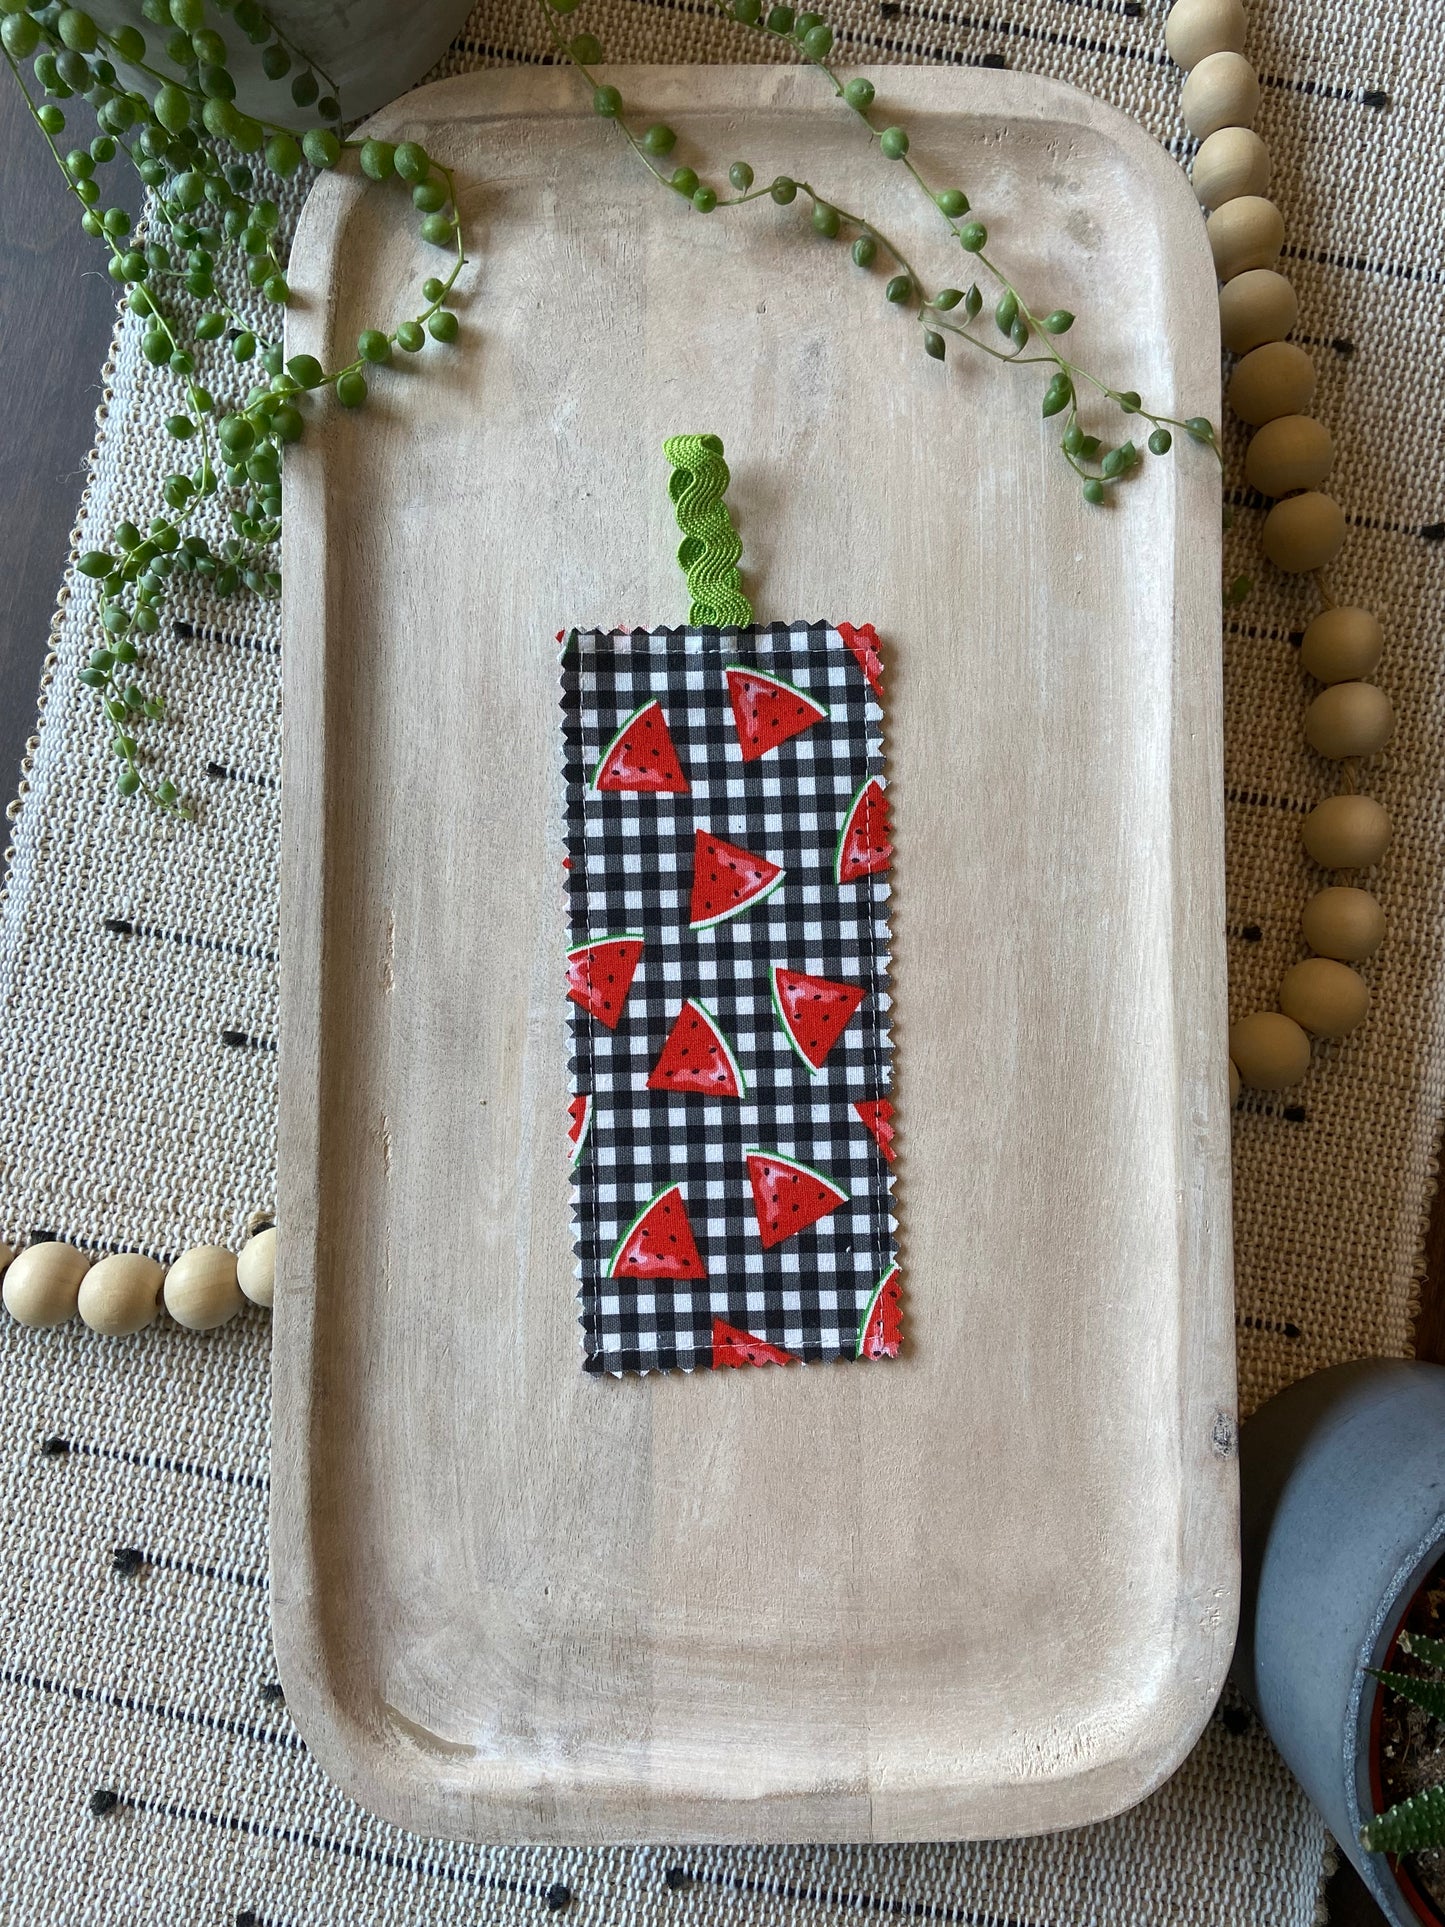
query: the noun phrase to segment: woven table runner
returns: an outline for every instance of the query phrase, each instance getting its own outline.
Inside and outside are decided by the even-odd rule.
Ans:
[[[559,1914],[588,1923],[823,1922],[860,1914],[1019,1927],[1114,1923],[1303,1927],[1315,1917],[1327,1837],[1257,1727],[1227,1699],[1182,1771],[1138,1810],[1100,1827],[1030,1842],[862,1849],[486,1850],[422,1841],[370,1818],[328,1784],[288,1720],[269,1642],[266,1568],[268,1321],[252,1311],[204,1340],[163,1321],[135,1341],[0,1328],[0,1857],[0,1916],[21,1923],[515,1923]],[[1445,204],[1445,55],[1434,0],[1255,0],[1249,30],[1302,324],[1320,373],[1316,408],[1341,450],[1333,487],[1351,524],[1334,589],[1380,612],[1400,730],[1371,783],[1397,824],[1379,882],[1390,934],[1371,966],[1372,1017],[1283,1098],[1247,1097],[1235,1119],[1240,1382],[1244,1410],[1303,1372],[1358,1354],[1408,1352],[1445,1072],[1441,1011],[1445,728],[1445,469],[1437,385]],[[274,1199],[280,658],[275,607],[181,599],[153,654],[169,773],[201,804],[197,827],[173,827],[115,798],[102,727],[76,675],[100,637],[92,585],[72,575],[62,593],[13,829],[0,926],[0,1236],[54,1232],[92,1250],[141,1246],[164,1260],[195,1240],[239,1241],[247,1214]],[[1299,911],[1318,880],[1299,848],[1299,820],[1330,784],[1299,728],[1309,690],[1294,653],[1311,592],[1259,566],[1260,502],[1239,489],[1243,431],[1227,429],[1233,524],[1226,573],[1258,574],[1259,588],[1225,628],[1231,999],[1235,1013],[1270,1002],[1283,969],[1300,954]],[[830,11],[842,62],[947,62],[1036,69],[1069,80],[1131,112],[1185,161],[1178,74],[1163,57],[1164,0],[1028,0],[980,16],[907,0],[843,0]],[[122,516],[148,517],[171,459],[161,423],[174,404],[140,358],[138,324],[121,318],[74,549],[94,547]],[[757,59],[757,42],[692,8],[600,0],[590,18],[613,60]],[[526,0],[497,0],[478,9],[439,71],[545,58],[543,28]]]

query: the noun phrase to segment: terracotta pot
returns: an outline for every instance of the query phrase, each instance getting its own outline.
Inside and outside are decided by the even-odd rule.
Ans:
[[[1382,1664],[1420,1587],[1445,1552],[1445,1368],[1406,1361],[1363,1361],[1315,1374],[1271,1400],[1242,1428],[1241,1448],[1242,1611],[1233,1675],[1393,1927],[1413,1927],[1436,1918],[1426,1905],[1416,1908],[1386,1856],[1364,1852],[1358,1830],[1379,1808],[1377,1686],[1365,1669]]]

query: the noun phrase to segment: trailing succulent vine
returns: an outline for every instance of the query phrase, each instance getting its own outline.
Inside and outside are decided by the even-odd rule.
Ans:
[[[594,70],[604,57],[601,45],[590,31],[568,37],[560,22],[575,12],[582,0],[536,0],[554,48],[591,87],[594,111],[612,123],[656,181],[704,215],[768,200],[783,208],[804,199],[813,231],[827,240],[851,240],[851,260],[863,271],[890,264],[884,297],[918,323],[924,353],[942,362],[952,338],[1003,362],[1048,370],[1040,411],[1045,418],[1063,417],[1060,453],[1081,484],[1085,499],[1096,506],[1142,465],[1143,452],[1130,437],[1111,444],[1085,430],[1079,413],[1080,393],[1091,391],[1121,413],[1151,425],[1144,447],[1156,457],[1170,453],[1176,428],[1220,455],[1214,426],[1204,417],[1176,418],[1149,409],[1137,391],[1116,388],[1064,354],[1057,342],[1072,329],[1076,317],[1065,308],[1036,312],[989,251],[989,234],[961,187],[930,184],[910,154],[910,137],[902,126],[877,126],[875,85],[861,75],[845,82],[829,63],[835,36],[820,15],[778,4],[764,15],[761,0],[738,0],[715,11],[776,46],[785,46],[818,72],[855,117],[882,157],[904,169],[971,266],[982,270],[991,285],[987,299],[975,276],[965,289],[948,285],[933,292],[902,249],[873,222],[843,207],[808,180],[782,175],[760,186],[746,160],[733,161],[728,170],[729,194],[703,181],[691,166],[665,167],[678,141],[673,127],[651,122],[639,135],[629,122],[619,89],[598,80]],[[1004,345],[994,346],[976,326],[987,306]]]
[[[189,813],[173,782],[143,760],[134,731],[165,713],[143,684],[146,638],[157,630],[175,577],[197,576],[216,596],[278,594],[282,461],[323,392],[348,409],[365,403],[369,378],[394,355],[457,339],[459,320],[446,302],[467,259],[452,172],[415,143],[351,138],[331,80],[249,0],[140,0],[155,37],[127,24],[108,30],[87,11],[51,0],[0,0],[2,53],[90,234],[107,248],[110,273],[143,323],[142,355],[178,388],[168,433],[192,456],[164,480],[161,503],[145,528],[123,521],[78,567],[98,583],[104,640],[80,675],[96,693],[110,732],[119,789],[180,817]],[[581,0],[537,0],[555,50],[589,86],[594,110],[613,125],[658,183],[701,215],[767,202],[785,208],[801,201],[817,236],[847,243],[858,270],[888,269],[884,299],[918,326],[923,352],[941,362],[956,341],[1001,362],[1043,370],[1042,415],[1061,419],[1060,452],[1088,502],[1099,506],[1152,456],[1168,454],[1176,431],[1220,454],[1214,426],[1202,416],[1182,420],[1150,409],[1136,391],[1114,387],[1063,352],[1074,314],[1028,301],[990,249],[989,232],[960,187],[930,184],[911,155],[907,130],[881,121],[872,82],[833,70],[833,33],[819,14],[737,0],[722,14],[817,70],[886,161],[904,169],[969,266],[966,286],[931,287],[895,240],[809,180],[783,175],[759,186],[747,161],[732,161],[723,192],[685,165],[667,165],[678,136],[662,122],[634,130],[619,90],[594,74],[604,55],[595,35],[563,28]],[[329,370],[308,354],[285,359],[279,332],[250,324],[232,297],[242,281],[280,317],[289,298],[279,195],[302,170],[322,171],[353,161],[364,178],[409,189],[424,241],[448,252],[448,272],[423,280],[417,312],[391,326],[362,329],[352,358]],[[273,120],[242,111],[218,15],[262,53],[266,79],[289,90]],[[104,196],[104,170],[123,156],[151,193],[142,230]],[[1080,402],[1091,397],[1149,428],[1142,448],[1129,435],[1111,442],[1085,428]],[[60,148],[72,100],[91,107],[98,131],[87,145]],[[213,498],[229,511],[230,534],[217,541],[199,527]]]
[[[275,596],[282,586],[276,560],[284,450],[304,435],[309,407],[324,390],[349,409],[366,402],[369,374],[393,356],[456,340],[460,324],[445,302],[466,259],[452,174],[417,144],[351,139],[341,129],[342,109],[328,80],[252,0],[223,0],[211,10],[263,52],[263,73],[275,85],[289,81],[288,117],[316,114],[303,131],[238,109],[226,38],[208,20],[206,0],[142,0],[142,15],[159,30],[154,42],[131,24],[108,30],[83,9],[27,0],[0,0],[0,47],[77,208],[83,229],[108,249],[110,273],[145,326],[140,349],[147,363],[175,381],[177,406],[166,422],[169,434],[192,457],[164,479],[157,511],[144,528],[123,520],[106,545],[79,557],[80,572],[98,582],[104,640],[80,674],[97,695],[111,734],[119,789],[178,817],[190,814],[173,781],[143,765],[135,731],[164,715],[163,703],[143,685],[146,639],[157,630],[175,578],[194,575],[216,595]],[[235,289],[245,283],[279,318],[289,299],[278,200],[263,191],[269,174],[278,194],[300,171],[335,168],[350,156],[366,178],[408,188],[425,241],[448,253],[448,272],[425,278],[416,312],[391,326],[362,329],[352,358],[329,370],[308,354],[285,361],[279,331],[252,326],[238,310]],[[140,233],[122,207],[106,204],[104,170],[123,157],[152,194]],[[97,131],[88,144],[60,148],[76,99],[92,108]],[[216,540],[198,528],[213,497],[229,514],[230,535]]]

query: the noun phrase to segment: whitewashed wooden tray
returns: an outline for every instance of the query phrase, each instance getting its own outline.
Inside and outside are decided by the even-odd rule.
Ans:
[[[957,349],[945,369],[798,207],[703,219],[655,187],[564,75],[515,71],[462,78],[405,98],[377,126],[419,137],[458,169],[473,246],[461,341],[379,379],[363,414],[336,412],[288,458],[280,1274],[275,1324],[273,1613],[287,1700],[318,1759],[371,1809],[429,1833],[512,1840],[872,1840],[1002,1834],[1083,1824],[1138,1800],[1174,1768],[1208,1716],[1233,1642],[1236,1574],[1222,875],[1217,474],[1207,453],[1185,447],[1101,514],[1067,482],[1038,409],[1042,380]],[[901,1362],[601,1381],[581,1372],[563,1144],[566,1069],[556,629],[568,623],[676,622],[686,615],[661,441],[689,429],[723,436],[758,616],[875,621],[890,645],[889,741],[899,850],[893,910],[907,1350]],[[1176,167],[1131,122],[1063,86],[1005,72],[885,69],[873,77],[930,176],[965,185],[1027,292],[1078,312],[1077,353],[1179,414],[1218,414],[1214,283],[1196,206]],[[956,280],[960,265],[815,76],[797,70],[626,71],[624,94],[699,136],[701,153],[794,172],[914,237],[923,271]],[[328,177],[314,193],[294,255],[292,347],[333,362],[426,266],[400,199]]]

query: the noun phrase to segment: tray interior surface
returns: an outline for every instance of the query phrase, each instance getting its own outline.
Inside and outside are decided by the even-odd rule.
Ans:
[[[429,1832],[511,1839],[954,1838],[1079,1824],[1128,1804],[1171,1770],[1209,1712],[1232,1643],[1235,1583],[1218,666],[1218,477],[1206,452],[1182,447],[1102,513],[1084,506],[1038,413],[1046,370],[1006,370],[957,344],[944,367],[797,206],[699,217],[657,187],[560,75],[508,72],[443,83],[388,108],[383,131],[415,133],[457,169],[473,257],[462,284],[463,340],[377,380],[359,417],[334,410],[288,461],[281,1255],[276,1324],[273,1607],[287,1697],[320,1759],[371,1807]],[[909,1299],[900,1362],[597,1381],[581,1373],[563,1136],[567,1085],[556,630],[685,619],[662,438],[700,428],[723,436],[757,617],[874,621],[885,640],[897,866],[893,896],[898,1218]],[[875,74],[931,180],[962,182],[1035,305],[1076,309],[1075,355],[1177,415],[1218,413],[1213,280],[1188,186],[1136,127],[1066,88],[1003,72],[890,70]],[[901,235],[929,280],[966,285],[967,267],[813,75],[790,70],[635,70],[623,90],[696,133],[702,153],[802,175]],[[329,362],[430,269],[398,199],[330,178],[317,188],[295,251],[290,343]]]

